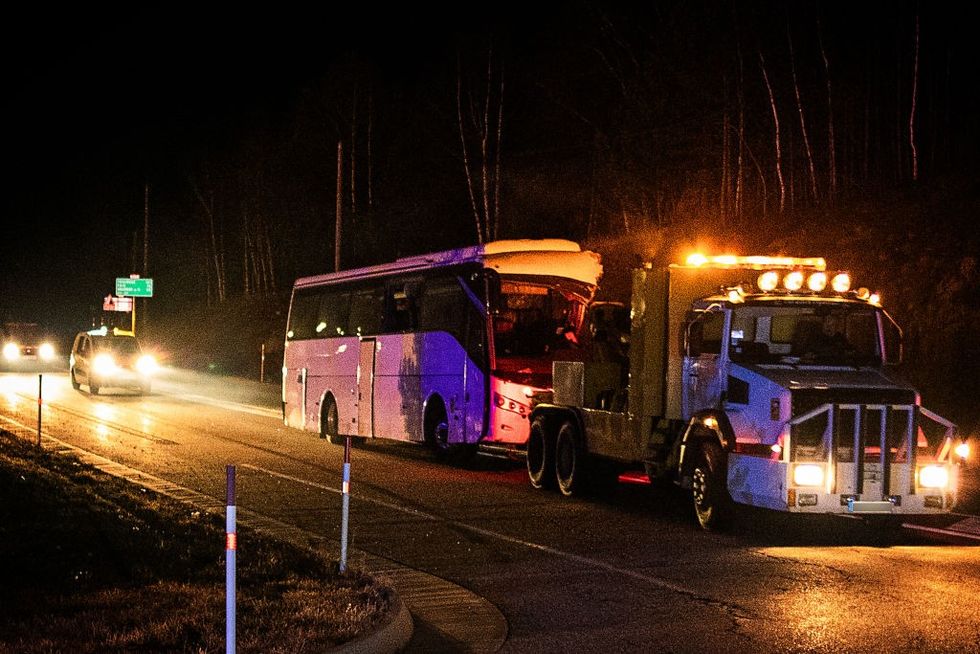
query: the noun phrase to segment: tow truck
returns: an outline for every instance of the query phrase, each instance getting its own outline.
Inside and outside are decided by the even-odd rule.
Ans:
[[[902,356],[902,331],[883,307],[878,294],[854,287],[849,273],[829,270],[823,258],[694,255],[682,264],[643,263],[632,270],[632,298],[618,309],[628,316],[628,334],[610,334],[610,303],[592,313],[592,333],[596,334],[581,360],[553,362],[554,396],[533,408],[526,457],[529,480],[534,488],[555,488],[570,497],[612,485],[624,469],[642,466],[652,483],[667,479],[691,491],[697,520],[707,530],[730,525],[735,503],[790,513],[826,513],[856,516],[948,513],[955,506],[959,465],[970,455],[967,441],[958,439],[955,424],[922,406],[919,393],[894,372]],[[609,343],[629,345],[610,356]]]

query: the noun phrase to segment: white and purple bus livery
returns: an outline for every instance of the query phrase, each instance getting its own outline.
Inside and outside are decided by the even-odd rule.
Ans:
[[[525,445],[529,432],[528,414],[537,399],[550,393],[552,360],[561,358],[582,326],[587,303],[593,298],[602,269],[597,255],[563,239],[495,241],[479,246],[399,259],[392,263],[298,279],[293,287],[284,350],[282,401],[284,422],[340,444],[346,436],[424,442],[441,451],[452,449],[473,450],[478,445],[515,449]]]

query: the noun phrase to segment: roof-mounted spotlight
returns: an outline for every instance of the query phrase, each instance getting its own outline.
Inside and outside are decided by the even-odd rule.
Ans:
[[[844,293],[851,289],[851,279],[849,274],[845,272],[840,272],[835,275],[832,280],[831,285],[834,291],[838,293]]]
[[[823,291],[827,285],[827,275],[823,272],[816,272],[809,275],[807,282],[807,285],[810,290],[818,293]]]
[[[790,291],[797,291],[802,288],[804,281],[804,274],[800,271],[793,271],[784,276],[783,284],[786,289]]]
[[[767,271],[761,274],[760,274],[757,280],[757,285],[759,289],[766,292],[775,290],[779,282],[779,274],[775,271]]]

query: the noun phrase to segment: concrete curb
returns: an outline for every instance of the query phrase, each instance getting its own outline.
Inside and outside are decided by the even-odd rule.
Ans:
[[[414,624],[410,611],[400,597],[396,594],[393,599],[393,604],[386,619],[372,632],[348,642],[327,650],[331,653],[356,654],[394,654],[403,650],[409,643],[414,632]]]

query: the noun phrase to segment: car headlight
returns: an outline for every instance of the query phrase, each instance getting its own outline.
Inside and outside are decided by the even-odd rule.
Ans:
[[[824,481],[824,470],[822,465],[816,464],[799,464],[794,467],[793,476],[794,485],[799,486],[821,486]]]
[[[158,365],[154,357],[150,355],[143,355],[137,360],[136,367],[140,374],[145,375],[150,375],[156,372],[158,368]]]
[[[19,346],[15,343],[9,342],[4,345],[3,350],[3,357],[9,361],[13,361],[19,358],[20,354],[20,350]]]
[[[104,375],[112,374],[116,369],[116,364],[111,354],[103,353],[98,355],[97,355],[93,361],[93,369],[97,374]]]
[[[55,357],[55,349],[51,343],[43,343],[39,349],[39,354],[41,359],[48,361]]]
[[[949,473],[946,466],[938,465],[929,465],[919,468],[919,478],[918,483],[920,487],[938,489],[946,488],[949,482]]]

